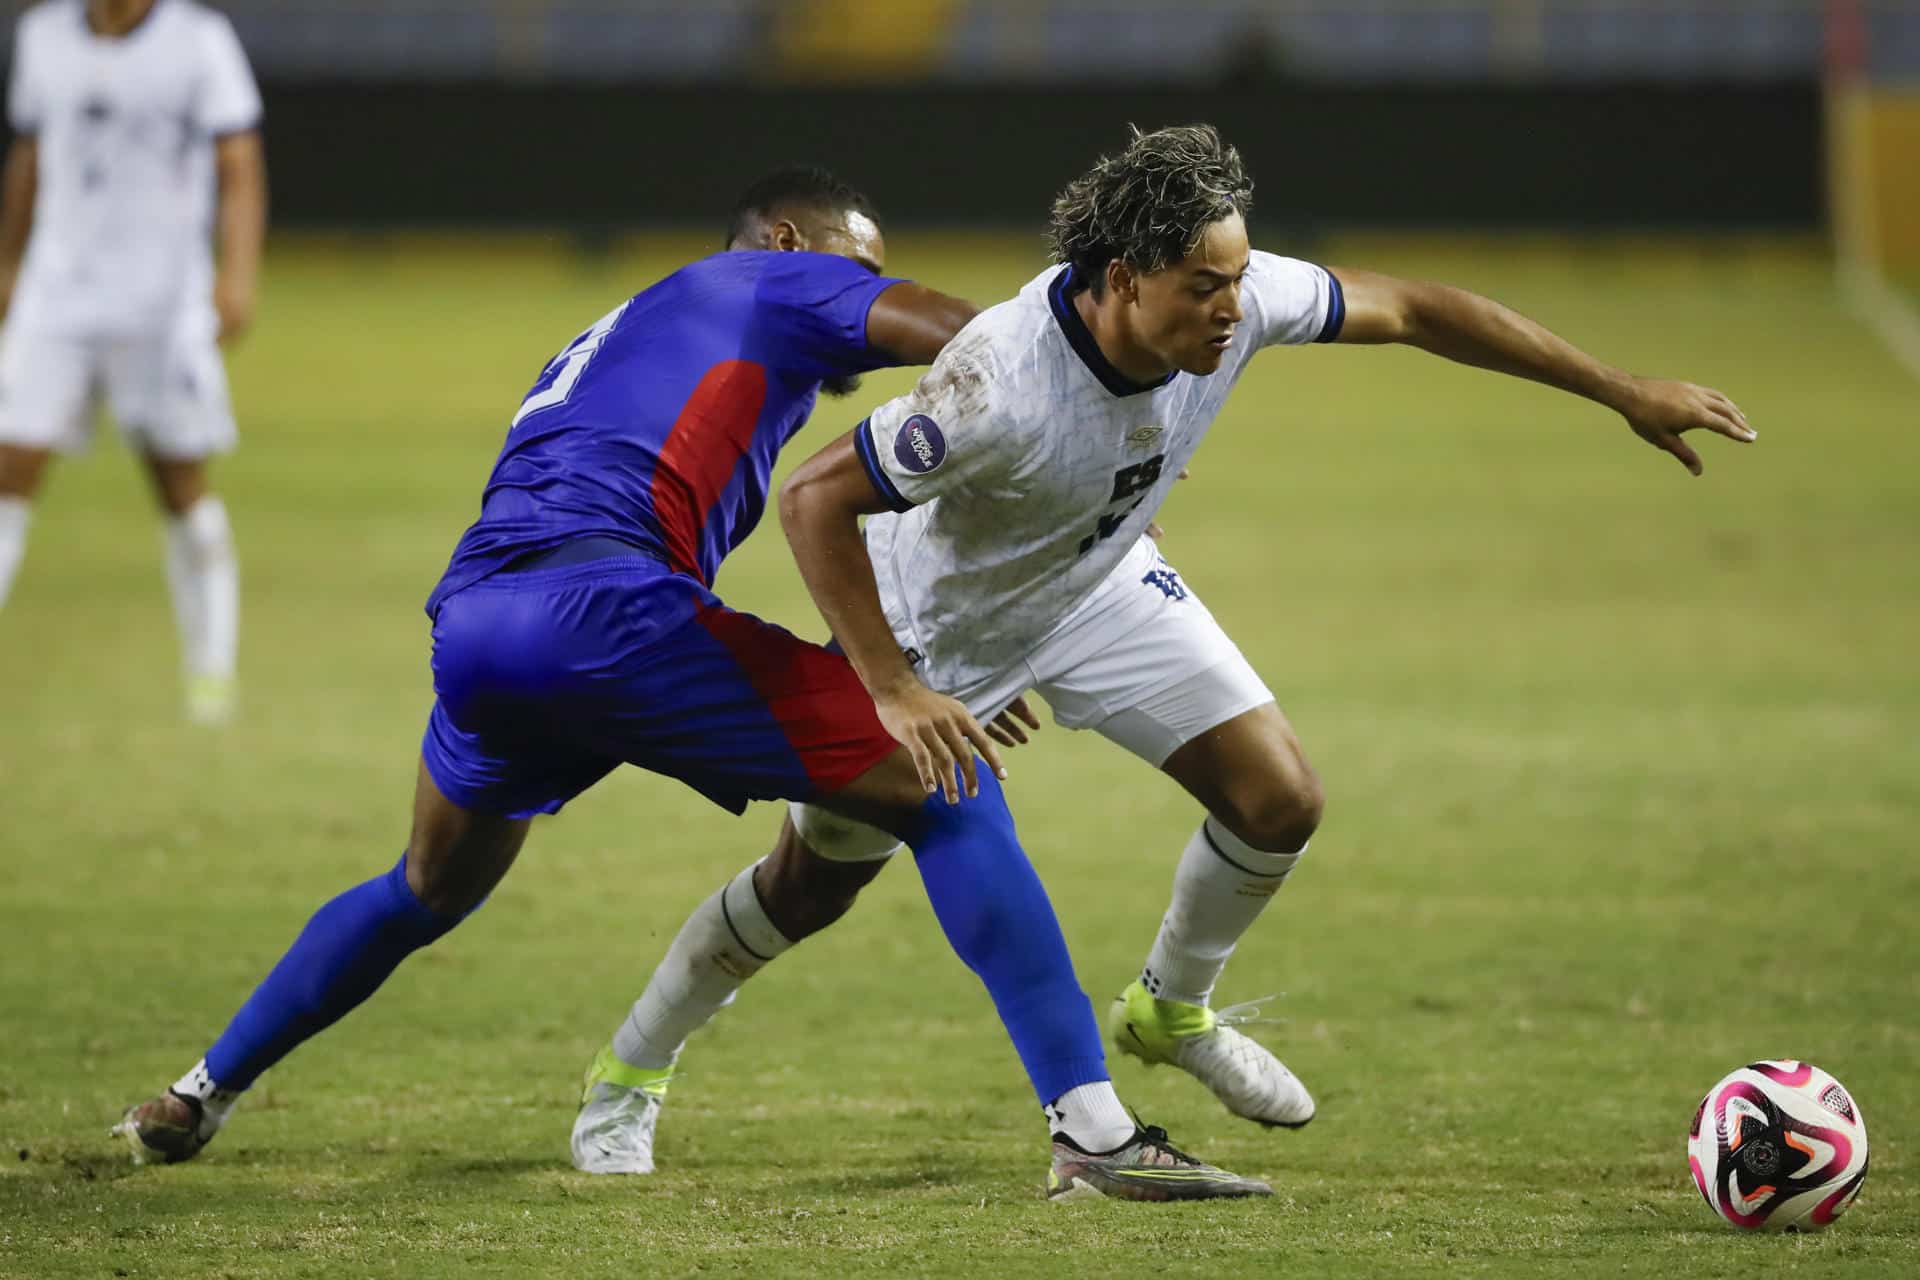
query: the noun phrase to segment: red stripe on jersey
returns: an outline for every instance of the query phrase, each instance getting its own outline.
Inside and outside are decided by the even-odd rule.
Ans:
[[[719,362],[707,371],[686,401],[658,456],[652,488],[654,512],[673,568],[706,583],[699,556],[702,536],[710,512],[749,448],[767,395],[767,373],[758,363],[740,360]]]
[[[704,607],[694,619],[729,651],[778,724],[812,782],[824,793],[838,792],[890,755],[899,745],[880,722],[873,702],[848,661],[841,655],[802,640],[779,626],[717,604]]]

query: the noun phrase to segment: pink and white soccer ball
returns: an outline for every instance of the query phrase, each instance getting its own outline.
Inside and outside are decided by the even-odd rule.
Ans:
[[[1709,1205],[1731,1224],[1746,1230],[1821,1230],[1834,1221],[1856,1198],[1868,1170],[1868,1141],[1864,1118],[1851,1094],[1825,1071],[1794,1059],[1755,1062],[1734,1071],[1712,1087],[1696,1111],[1688,1143],[1688,1162],[1694,1182]]]

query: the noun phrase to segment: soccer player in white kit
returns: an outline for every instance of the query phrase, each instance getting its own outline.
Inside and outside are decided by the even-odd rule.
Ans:
[[[166,570],[182,644],[189,716],[204,723],[224,720],[232,708],[238,621],[238,569],[226,509],[208,485],[208,459],[233,447],[236,433],[219,346],[238,337],[250,323],[266,213],[259,93],[228,19],[192,0],[48,0],[23,13],[16,30],[7,105],[13,137],[0,186],[0,304],[6,323],[0,342],[0,607],[4,604],[25,551],[31,505],[54,453],[84,448],[101,396],[131,445],[141,454],[166,516]]]
[[[984,311],[950,342],[921,383],[803,465],[784,486],[780,513],[804,577],[892,733],[916,752],[927,784],[951,768],[963,745],[928,729],[924,687],[953,696],[1005,744],[1038,725],[1020,695],[1038,690],[1063,726],[1092,729],[1178,781],[1207,812],[1177,859],[1171,903],[1138,977],[1113,1003],[1108,1030],[1120,1051],[1196,1075],[1238,1116],[1294,1128],[1314,1117],[1313,1097],[1271,1052],[1232,1026],[1244,1014],[1210,1007],[1213,988],[1237,942],[1292,872],[1322,816],[1321,786],[1271,692],[1148,535],[1151,520],[1256,350],[1317,342],[1407,343],[1459,361],[1547,383],[1617,409],[1634,432],[1698,472],[1700,461],[1679,433],[1704,428],[1743,442],[1755,438],[1739,410],[1718,391],[1611,370],[1515,312],[1463,291],[1251,251],[1243,218],[1252,191],[1237,154],[1205,125],[1143,134],[1065,189],[1053,208],[1051,237],[1057,262],[1010,301]],[[575,1165],[593,1172],[648,1172],[660,1105],[684,1040],[777,953],[839,917],[896,846],[890,836],[796,805],[773,854],[733,878],[689,918],[626,1021],[594,1063],[572,1137]],[[1047,1109],[1057,1172],[1123,1142],[1133,1129],[1105,1083],[1081,1087]],[[870,563],[871,579],[844,571],[853,562]]]

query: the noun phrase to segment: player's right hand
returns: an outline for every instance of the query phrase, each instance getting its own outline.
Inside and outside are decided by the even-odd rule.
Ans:
[[[971,798],[978,794],[975,752],[985,759],[998,778],[1007,776],[993,742],[963,704],[914,681],[875,699],[878,714],[886,730],[909,751],[926,794],[942,792],[948,804],[959,803],[956,768],[964,779],[966,795]]]

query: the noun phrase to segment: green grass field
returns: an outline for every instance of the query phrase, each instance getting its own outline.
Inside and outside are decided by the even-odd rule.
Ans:
[[[1318,348],[1263,356],[1164,515],[1166,550],[1278,691],[1329,788],[1328,818],[1308,860],[1227,969],[1225,1000],[1285,992],[1267,1037],[1321,1098],[1313,1127],[1275,1135],[1231,1119],[1190,1079],[1116,1063],[1121,1094],[1190,1149],[1276,1183],[1274,1201],[1205,1207],[1043,1203],[1044,1125],[983,993],[945,947],[910,865],[889,870],[845,923],[774,965],[690,1049],[662,1126],[657,1177],[599,1181],[572,1172],[565,1148],[579,1077],[690,907],[771,840],[772,805],[736,822],[675,784],[627,770],[541,827],[493,903],[346,1021],[271,1073],[199,1162],[135,1171],[104,1133],[121,1109],[187,1068],[322,898],[389,865],[401,849],[428,686],[423,599],[475,506],[507,416],[545,357],[617,299],[703,245],[659,240],[595,261],[516,246],[375,241],[275,247],[259,331],[231,362],[246,444],[221,470],[245,563],[244,714],[227,732],[182,725],[158,529],[136,471],[117,444],[56,472],[0,632],[0,1155],[0,1276],[949,1275],[1920,1275],[1920,732],[1920,392],[1836,301],[1821,263],[1779,247],[1360,242],[1315,247],[1337,260],[1480,287],[1630,368],[1718,384],[1747,409],[1760,443],[1703,442],[1708,474],[1694,481],[1600,409],[1409,352]],[[1153,934],[1195,807],[1097,737],[1052,730],[1011,759],[1010,796],[1097,1002],[1132,977]],[[1683,1146],[1694,1103],[1721,1073],[1759,1056],[1803,1056],[1835,1072],[1862,1100],[1874,1169],[1854,1210],[1825,1236],[1746,1238],[1717,1223],[1688,1183]],[[1038,267],[1033,242],[899,235],[892,266],[984,300],[1006,295]],[[763,528],[719,582],[732,602],[818,633],[777,531]],[[791,462],[908,380],[880,375],[854,405],[826,405]]]

